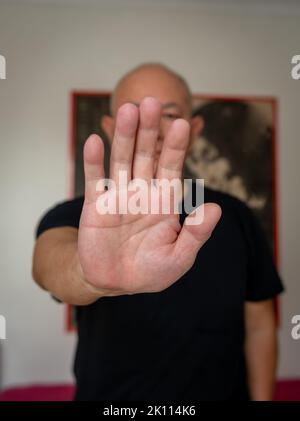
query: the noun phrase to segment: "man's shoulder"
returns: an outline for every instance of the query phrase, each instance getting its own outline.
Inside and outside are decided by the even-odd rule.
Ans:
[[[205,203],[213,202],[218,204],[222,207],[223,206],[227,208],[231,208],[246,209],[249,207],[246,204],[236,197],[228,193],[213,189],[209,187],[205,187],[204,190],[204,199]]]
[[[84,196],[79,196],[59,202],[56,205],[56,207],[59,207],[64,208],[62,207],[71,208],[82,207],[83,205],[84,200]]]
[[[232,223],[245,225],[257,219],[253,212],[246,203],[242,201],[236,197],[228,193],[217,190],[211,188],[205,187],[204,190],[204,203],[216,203],[221,207],[222,211],[222,218],[224,221],[224,218]]]
[[[82,209],[84,201],[84,197],[82,196],[78,196],[76,197],[71,199],[65,200],[58,202],[52,207],[47,211],[46,215],[50,216],[52,215],[57,217],[61,215],[65,215],[65,216],[69,215],[75,217],[78,213],[81,214]]]
[[[72,199],[66,200],[59,202],[55,205],[46,211],[40,220],[36,230],[36,237],[48,229],[57,227],[70,226],[78,228],[84,200],[83,196],[79,196]]]

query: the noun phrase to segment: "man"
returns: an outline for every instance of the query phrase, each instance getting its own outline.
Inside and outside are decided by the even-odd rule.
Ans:
[[[261,230],[248,208],[235,198],[205,188],[205,216],[202,225],[191,225],[186,222],[193,216],[179,215],[99,215],[96,209],[98,181],[104,178],[103,161],[103,143],[97,135],[91,135],[84,147],[85,196],[60,204],[49,211],[39,224],[33,263],[33,276],[37,283],[61,301],[75,305],[78,331],[78,344],[74,368],[77,386],[75,399],[80,400],[222,400],[241,399],[268,400],[272,398],[276,361],[276,333],[273,299],[283,289]],[[185,80],[169,69],[159,64],[145,64],[131,71],[120,80],[112,96],[111,109],[112,115],[103,118],[102,125],[111,142],[110,179],[117,182],[120,171],[127,171],[128,181],[139,177],[149,183],[152,178],[173,180],[181,177],[185,154],[192,141],[203,126],[201,118],[191,118],[191,96]]]

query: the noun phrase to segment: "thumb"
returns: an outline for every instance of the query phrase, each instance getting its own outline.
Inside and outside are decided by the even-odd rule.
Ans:
[[[184,263],[187,266],[191,267],[195,260],[197,253],[204,244],[210,237],[212,232],[220,219],[222,212],[220,206],[214,203],[208,203],[198,207],[186,218],[175,245],[175,252]]]

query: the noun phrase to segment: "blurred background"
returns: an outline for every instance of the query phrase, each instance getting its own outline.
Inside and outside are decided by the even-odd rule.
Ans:
[[[247,97],[271,97],[277,100],[276,170],[278,229],[278,266],[287,290],[280,300],[279,361],[278,377],[282,380],[300,380],[300,341],[292,338],[292,317],[300,313],[299,246],[300,233],[299,222],[300,90],[300,81],[292,78],[292,57],[300,53],[300,1],[194,0],[20,0],[0,1],[0,54],[6,58],[6,80],[0,80],[0,181],[1,185],[0,254],[1,269],[0,290],[0,314],[6,319],[6,339],[0,339],[0,389],[48,384],[63,385],[73,383],[72,364],[76,334],[66,330],[66,307],[58,304],[34,284],[31,275],[31,261],[36,224],[43,212],[52,205],[69,197],[71,193],[72,164],[70,160],[71,110],[71,91],[111,91],[121,75],[138,64],[151,61],[162,62],[179,72],[187,79],[193,93],[204,95]],[[292,381],[290,392],[296,394],[297,383]]]

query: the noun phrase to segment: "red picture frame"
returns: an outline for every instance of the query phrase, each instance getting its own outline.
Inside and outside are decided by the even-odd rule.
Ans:
[[[266,102],[271,104],[272,114],[272,203],[272,216],[273,238],[273,249],[275,265],[279,268],[279,228],[278,224],[279,218],[279,212],[278,199],[279,195],[278,188],[278,136],[278,102],[277,98],[270,96],[256,96],[242,95],[234,96],[226,95],[194,94],[193,98],[210,101],[223,101],[238,102],[242,101],[249,102]],[[76,128],[77,108],[78,98],[83,97],[110,97],[110,91],[95,91],[77,90],[70,93],[70,123],[69,134],[68,157],[68,173],[67,177],[68,193],[68,198],[73,199],[75,191],[74,187],[75,163],[76,139]],[[73,315],[72,306],[66,305],[65,330],[70,333],[75,330]],[[276,301],[277,313],[277,317],[279,317],[278,299]]]

